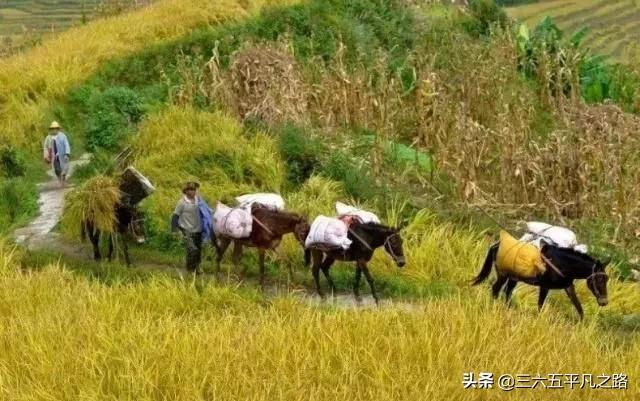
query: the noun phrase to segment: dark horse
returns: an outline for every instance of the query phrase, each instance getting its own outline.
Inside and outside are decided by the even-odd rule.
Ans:
[[[130,235],[139,244],[145,242],[144,221],[142,213],[135,206],[123,205],[122,204],[117,206],[115,210],[116,218],[116,228],[115,232],[123,238],[123,250],[126,263],[130,267],[131,262],[128,250],[127,237]],[[101,260],[101,255],[99,247],[101,232],[95,225],[93,221],[87,219],[82,222],[81,238],[84,240],[88,236],[93,246],[94,260]],[[111,261],[114,247],[114,235],[112,232],[109,236],[109,245],[108,260]]]
[[[361,301],[359,290],[361,275],[364,274],[371,289],[372,294],[377,304],[379,300],[372,277],[367,265],[373,256],[375,249],[383,246],[385,250],[394,260],[398,267],[402,268],[406,264],[403,249],[403,242],[398,229],[374,223],[362,223],[355,221],[349,228],[348,237],[352,242],[349,249],[326,248],[321,245],[313,246],[305,251],[305,262],[306,266],[313,259],[312,271],[318,294],[324,298],[319,279],[319,273],[321,269],[335,295],[335,285],[329,273],[329,269],[336,260],[343,261],[352,261],[356,262],[354,293],[356,300]]]
[[[541,250],[546,267],[545,273],[535,278],[523,278],[508,276],[496,269],[497,279],[492,288],[492,297],[497,298],[502,287],[505,286],[506,301],[509,302],[513,291],[519,281],[532,285],[540,287],[538,302],[538,308],[541,309],[550,289],[564,289],[567,295],[577,310],[582,320],[584,315],[581,304],[576,294],[573,281],[579,279],[586,279],[587,285],[596,298],[599,305],[604,306],[608,303],[607,290],[608,277],[605,270],[610,261],[602,262],[587,255],[569,248],[561,248],[544,242]],[[473,286],[483,282],[490,274],[491,268],[495,263],[499,244],[494,244],[490,249],[481,271],[473,281]]]
[[[266,251],[275,249],[280,243],[285,234],[304,231],[308,224],[306,218],[293,213],[282,211],[275,211],[255,202],[251,209],[253,220],[251,233],[249,237],[245,239],[236,239],[216,233],[212,236],[214,248],[217,250],[217,269],[220,270],[221,260],[232,241],[234,245],[232,260],[236,267],[239,265],[243,247],[254,247],[258,249],[260,274],[260,285],[264,285],[265,265],[265,255]]]

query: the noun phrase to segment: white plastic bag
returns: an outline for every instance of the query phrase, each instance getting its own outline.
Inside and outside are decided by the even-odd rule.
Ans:
[[[247,207],[250,209],[253,203],[258,203],[263,205],[269,209],[279,211],[284,210],[285,204],[284,200],[279,194],[273,193],[256,193],[252,194],[248,194],[239,196],[235,198],[238,203],[240,207]]]
[[[250,236],[252,228],[252,217],[250,209],[244,208],[231,208],[219,202],[218,202],[213,215],[214,225],[214,231],[216,235],[226,236],[237,239],[247,238]]]
[[[357,216],[362,223],[375,223],[380,224],[381,222],[378,216],[371,212],[367,211],[345,204],[341,202],[336,202],[336,212],[339,217],[346,216]]]
[[[318,216],[313,222],[311,226],[310,231],[305,241],[305,247],[307,248],[313,245],[325,245],[339,247],[344,249],[348,249],[352,242],[348,237],[348,229],[345,223],[338,219],[324,216]]]
[[[533,244],[540,248],[541,248],[541,241],[544,240],[552,243],[559,247],[572,248],[583,253],[587,253],[588,249],[587,245],[583,244],[578,244],[576,234],[571,230],[567,228],[559,226],[553,226],[547,223],[535,222],[527,222],[527,233],[519,240]]]

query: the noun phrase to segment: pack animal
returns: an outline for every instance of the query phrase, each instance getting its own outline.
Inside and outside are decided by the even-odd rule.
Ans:
[[[560,289],[564,290],[576,309],[581,319],[585,316],[574,286],[574,281],[580,279],[586,279],[587,285],[601,307],[608,304],[607,288],[608,276],[606,271],[609,261],[600,261],[588,255],[570,248],[564,248],[543,242],[541,250],[544,262],[546,266],[545,272],[535,278],[524,278],[508,275],[496,268],[497,279],[492,287],[492,296],[497,298],[503,286],[507,304],[509,302],[516,285],[520,282],[539,287],[538,308],[542,308],[550,290]],[[486,280],[491,273],[491,269],[495,264],[499,243],[490,246],[488,254],[480,272],[473,280],[472,285],[477,285]]]
[[[237,239],[233,238],[216,233],[212,240],[217,253],[217,269],[220,270],[220,265],[224,255],[230,244],[234,244],[232,259],[233,264],[237,267],[240,263],[242,252],[244,247],[250,247],[257,248],[259,256],[260,286],[264,286],[265,266],[265,255],[267,250],[272,250],[276,249],[286,234],[304,231],[308,226],[306,218],[286,211],[273,210],[258,203],[252,203],[251,212],[253,220],[251,232],[249,238]],[[246,273],[246,266],[243,272]]]
[[[359,289],[362,274],[364,274],[376,303],[380,302],[376,291],[374,281],[368,268],[368,264],[377,248],[382,247],[401,269],[406,263],[403,248],[403,242],[398,229],[375,223],[362,223],[356,220],[349,227],[348,237],[352,242],[348,250],[337,248],[327,248],[320,245],[315,245],[305,250],[305,264],[309,265],[312,260],[312,271],[318,294],[324,298],[319,279],[319,272],[322,271],[332,290],[335,294],[335,285],[330,275],[330,268],[336,260],[341,261],[355,262],[356,266],[354,288],[354,293],[356,300],[361,301]]]
[[[145,242],[144,218],[143,214],[137,207],[121,204],[116,207],[115,211],[117,221],[114,233],[108,233],[109,237],[108,260],[111,261],[114,249],[114,234],[118,234],[122,239],[123,251],[126,263],[128,266],[132,265],[128,247],[128,239],[132,238],[136,243],[141,244]],[[102,259],[99,245],[102,232],[95,227],[94,221],[87,219],[82,222],[81,233],[81,237],[83,241],[88,237],[93,246],[94,260],[98,261]]]

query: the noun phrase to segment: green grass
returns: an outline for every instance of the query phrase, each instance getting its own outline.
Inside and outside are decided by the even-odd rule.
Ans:
[[[627,52],[633,44],[640,43],[640,28],[637,23],[640,19],[640,3],[632,0],[625,1],[582,0],[578,1],[570,0],[557,0],[555,1],[545,1],[508,8],[508,13],[513,17],[520,19],[532,27],[546,16],[552,17],[558,24],[560,28],[570,33],[587,26],[590,31],[584,41],[588,46],[599,52],[610,56],[616,60],[621,61],[626,61]]]

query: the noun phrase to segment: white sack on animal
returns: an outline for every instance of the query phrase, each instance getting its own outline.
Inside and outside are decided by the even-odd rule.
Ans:
[[[246,208],[231,208],[219,202],[218,202],[213,216],[214,224],[214,231],[216,235],[226,236],[237,239],[246,238],[250,236],[252,228],[252,217],[250,209]]]
[[[305,241],[305,247],[309,247],[316,244],[340,247],[344,249],[348,249],[352,242],[348,237],[348,229],[345,223],[338,219],[324,216],[318,216],[313,222],[311,226],[310,231]]]
[[[359,218],[362,223],[376,223],[380,225],[381,221],[377,215],[371,212],[354,207],[343,203],[338,201],[335,205],[338,217],[347,216],[355,216]]]
[[[255,193],[253,194],[248,194],[240,196],[235,198],[241,207],[247,207],[250,209],[253,203],[258,203],[263,205],[271,210],[280,211],[284,210],[285,205],[285,201],[279,194],[273,193]]]

